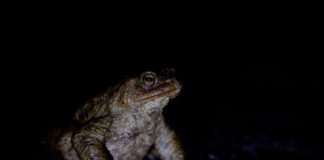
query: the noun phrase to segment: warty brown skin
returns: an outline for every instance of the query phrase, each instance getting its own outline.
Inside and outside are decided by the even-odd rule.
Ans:
[[[140,160],[150,153],[164,160],[180,160],[184,159],[184,153],[174,132],[166,124],[163,118],[162,111],[171,99],[176,97],[179,93],[181,89],[180,83],[174,78],[168,78],[160,76],[153,72],[143,72],[139,77],[131,78],[108,90],[107,92],[92,99],[76,112],[74,119],[82,124],[82,128],[67,131],[64,136],[60,139],[59,148],[64,158],[68,160],[107,160],[109,156],[116,160]]]

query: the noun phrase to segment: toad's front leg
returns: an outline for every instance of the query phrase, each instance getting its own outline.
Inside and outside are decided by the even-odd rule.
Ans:
[[[72,144],[76,151],[77,151],[78,155],[81,160],[107,160],[108,155],[107,154],[107,150],[104,144],[105,137],[104,136],[111,122],[111,117],[105,117],[91,121],[85,126],[83,128],[73,135],[72,140]]]
[[[180,144],[175,133],[164,123],[163,122],[161,126],[158,130],[158,134],[157,138],[155,142],[155,148],[154,148],[158,153],[160,157],[164,160],[183,160],[185,157],[184,152]]]

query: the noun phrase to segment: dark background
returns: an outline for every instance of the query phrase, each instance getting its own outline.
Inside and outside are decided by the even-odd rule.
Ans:
[[[323,147],[322,114],[321,109],[323,105],[321,93],[323,87],[321,58],[312,55],[322,53],[320,39],[322,33],[320,23],[315,17],[317,10],[310,12],[300,9],[301,12],[288,11],[284,8],[265,10],[261,8],[252,11],[244,8],[238,12],[231,10],[201,13],[180,13],[176,15],[151,17],[136,16],[132,14],[117,18],[122,13],[116,13],[106,19],[96,12],[91,14],[71,11],[49,10],[45,9],[19,14],[6,23],[8,36],[4,45],[8,47],[9,56],[3,59],[3,82],[9,103],[3,110],[3,124],[7,127],[5,140],[9,141],[7,148],[11,151],[9,155],[15,157],[37,157],[38,144],[42,136],[46,134],[50,128],[65,124],[75,109],[91,97],[113,85],[128,75],[135,75],[143,71],[171,66],[176,69],[176,76],[183,84],[183,92],[165,108],[166,120],[177,132],[186,151],[189,159],[243,160],[252,159],[323,159]]]

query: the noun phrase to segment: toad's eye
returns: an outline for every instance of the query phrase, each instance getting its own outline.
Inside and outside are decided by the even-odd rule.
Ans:
[[[142,80],[143,84],[149,87],[151,87],[155,84],[156,78],[157,77],[153,74],[147,74],[143,76]]]

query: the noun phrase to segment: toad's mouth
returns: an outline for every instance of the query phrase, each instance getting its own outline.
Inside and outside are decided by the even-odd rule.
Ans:
[[[173,84],[168,83],[159,87],[155,88],[151,90],[139,91],[137,95],[134,98],[135,101],[144,101],[152,99],[159,97],[168,97],[173,98],[177,96],[181,89],[181,84],[178,82],[174,83],[171,83]]]

